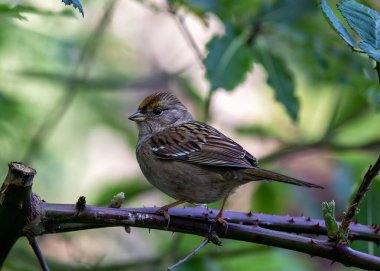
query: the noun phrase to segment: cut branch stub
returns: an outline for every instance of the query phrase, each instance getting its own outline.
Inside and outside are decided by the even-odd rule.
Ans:
[[[0,190],[0,269],[10,250],[19,237],[23,235],[23,229],[31,218],[32,216],[32,208],[31,204],[32,198],[32,189],[33,179],[36,173],[35,169],[25,166],[24,164],[16,162],[11,162],[8,166],[9,168],[8,173]]]

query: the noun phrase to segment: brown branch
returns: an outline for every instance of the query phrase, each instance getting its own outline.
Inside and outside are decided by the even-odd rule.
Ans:
[[[9,170],[4,182],[0,190],[0,269],[10,250],[19,237],[23,235],[23,229],[33,218],[31,188],[36,171],[20,163],[12,162],[8,164]]]
[[[366,193],[369,189],[369,186],[380,170],[380,156],[379,156],[374,166],[370,165],[357,192],[352,200],[350,205],[348,209],[345,213],[344,217],[340,226],[338,240],[343,244],[348,244],[348,234],[350,230],[350,225],[352,218],[356,215],[358,211],[358,207],[361,201],[364,197]]]

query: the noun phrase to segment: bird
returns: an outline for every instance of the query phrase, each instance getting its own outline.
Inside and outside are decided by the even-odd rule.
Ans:
[[[311,188],[324,188],[318,185],[287,176],[268,170],[259,167],[257,159],[236,142],[208,124],[195,120],[182,102],[171,92],[157,92],[146,97],[140,104],[136,112],[129,116],[129,120],[136,122],[139,130],[138,139],[136,147],[136,157],[141,170],[146,179],[155,187],[176,200],[175,202],[163,206],[158,210],[168,218],[168,209],[184,203],[205,204],[215,202],[223,199],[220,210],[214,219],[225,225],[227,223],[223,218],[223,210],[228,197],[240,186],[249,182],[262,180],[275,181]]]

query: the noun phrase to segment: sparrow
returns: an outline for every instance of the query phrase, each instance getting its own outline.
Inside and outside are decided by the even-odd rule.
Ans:
[[[195,120],[187,109],[176,96],[168,92],[160,92],[147,96],[140,104],[136,112],[128,118],[137,123],[139,132],[136,153],[137,160],[143,174],[150,183],[163,192],[177,201],[161,207],[160,211],[167,217],[170,208],[186,202],[200,204],[211,203],[223,199],[220,210],[215,219],[223,224],[227,223],[222,217],[225,204],[229,195],[235,191],[237,187],[252,181],[268,180],[281,182],[311,188],[324,188],[318,185],[287,176],[268,170],[259,167],[257,159],[236,142],[211,126]]]

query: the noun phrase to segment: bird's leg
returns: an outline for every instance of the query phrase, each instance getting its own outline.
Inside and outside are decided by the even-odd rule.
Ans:
[[[215,218],[216,221],[220,223],[224,226],[228,227],[228,225],[227,221],[222,218],[223,213],[225,204],[227,200],[230,193],[229,191],[225,196],[222,203],[221,208]]]
[[[168,211],[169,209],[186,202],[185,200],[178,200],[174,202],[163,206],[159,208],[159,209],[155,212],[160,214],[162,213],[166,219],[170,221],[170,217]]]

